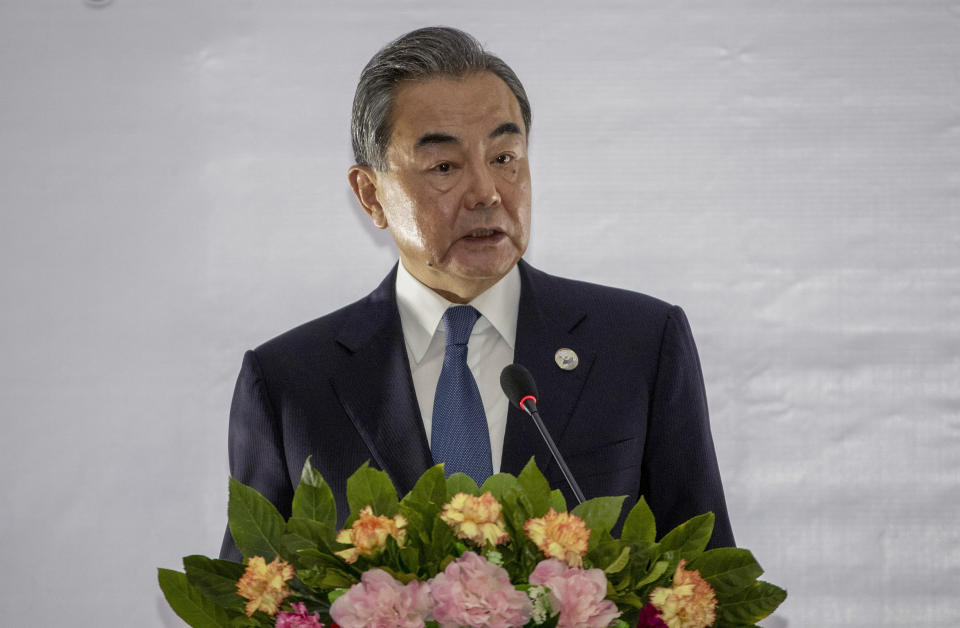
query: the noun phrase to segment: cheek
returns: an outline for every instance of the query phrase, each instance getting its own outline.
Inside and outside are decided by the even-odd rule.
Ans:
[[[522,243],[521,241],[520,245],[524,249],[529,242],[530,234],[532,201],[531,200],[531,188],[529,178],[518,188],[517,211],[517,221],[520,226]]]
[[[516,217],[517,221],[522,224],[529,224],[530,219],[531,199],[531,189],[529,179],[527,179],[509,187],[504,196],[504,202]]]
[[[385,206],[385,210],[390,230],[396,239],[406,242],[414,242],[421,239],[420,228],[416,215],[416,204],[414,200],[406,196],[398,194],[389,199]]]
[[[421,195],[407,193],[393,198],[388,218],[393,236],[399,242],[403,242],[436,256],[442,253],[449,245],[451,229],[450,218],[456,213],[445,210],[444,198],[429,194]]]
[[[531,194],[531,182],[529,169],[526,163],[521,163],[511,170],[505,173],[504,180],[505,193],[510,196],[516,206],[521,206],[525,205],[529,207]]]
[[[433,204],[428,207],[421,208],[419,219],[424,240],[425,246],[433,250],[438,254],[442,254],[450,247],[453,242],[457,216],[457,211],[452,209],[453,205],[444,205],[440,199],[431,199]]]

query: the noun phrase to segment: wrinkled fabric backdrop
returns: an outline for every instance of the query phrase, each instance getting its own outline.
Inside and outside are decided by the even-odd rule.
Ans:
[[[528,261],[550,272],[646,292],[685,307],[699,345],[722,473],[737,541],[753,550],[770,578],[791,595],[767,627],[954,626],[960,619],[960,217],[960,3],[930,1],[534,2],[438,3],[185,0],[1,0],[0,5],[0,340],[2,606],[5,625],[180,626],[156,585],[156,566],[177,567],[183,554],[218,552],[226,514],[228,408],[243,350],[368,293],[396,260],[389,236],[371,229],[348,188],[350,103],[359,71],[381,44],[417,26],[447,24],[467,29],[516,68],[532,99],[533,238]]]

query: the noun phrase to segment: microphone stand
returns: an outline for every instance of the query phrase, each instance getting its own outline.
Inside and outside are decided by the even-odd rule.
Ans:
[[[521,399],[520,407],[532,418],[540,433],[547,445],[553,457],[557,462],[566,481],[573,492],[575,497],[579,503],[583,503],[585,498],[579,486],[574,479],[573,475],[552,438],[546,428],[540,416],[537,408],[535,399],[531,396]]]

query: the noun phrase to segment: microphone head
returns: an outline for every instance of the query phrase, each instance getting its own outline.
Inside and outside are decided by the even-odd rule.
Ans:
[[[515,363],[507,366],[502,370],[500,377],[500,383],[503,390],[512,405],[522,410],[525,409],[520,405],[520,401],[526,397],[532,396],[536,399],[538,392],[533,376],[524,366]]]

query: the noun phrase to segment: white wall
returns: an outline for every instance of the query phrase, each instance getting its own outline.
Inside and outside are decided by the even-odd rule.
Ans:
[[[0,589],[5,625],[176,626],[156,584],[156,566],[176,567],[185,553],[217,553],[225,519],[227,410],[243,350],[365,294],[395,260],[390,240],[368,227],[347,186],[349,108],[357,75],[377,47],[411,28],[440,22],[469,30],[510,63],[527,85],[533,106],[534,241],[527,258],[547,271],[647,292],[685,306],[700,345],[720,462],[737,540],[754,550],[772,580],[789,588],[790,599],[766,626],[954,626],[960,619],[960,455],[960,3],[947,1],[491,2],[487,3],[121,0],[95,10],[80,0],[0,0],[0,407],[2,412]]]

